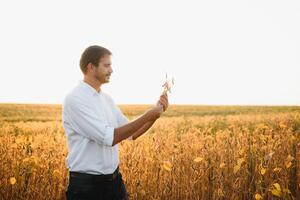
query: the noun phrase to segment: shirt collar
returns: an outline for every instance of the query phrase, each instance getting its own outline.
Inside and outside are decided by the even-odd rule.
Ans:
[[[88,92],[92,95],[100,94],[101,92],[101,90],[98,92],[91,86],[87,83],[82,80],[80,80],[79,83],[80,86],[84,88],[84,90]]]

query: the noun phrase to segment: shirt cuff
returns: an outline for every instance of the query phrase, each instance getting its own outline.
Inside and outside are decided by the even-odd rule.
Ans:
[[[114,137],[114,128],[112,127],[107,127],[106,136],[104,140],[104,144],[107,146],[112,146],[113,141]]]

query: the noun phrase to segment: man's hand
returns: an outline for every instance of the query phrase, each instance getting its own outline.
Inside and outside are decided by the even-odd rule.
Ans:
[[[168,107],[169,103],[168,102],[168,97],[167,93],[165,93],[161,95],[159,101],[157,103],[158,106],[162,106],[163,111],[166,111]]]
[[[148,109],[147,113],[150,118],[150,120],[154,120],[158,119],[161,115],[168,107],[168,98],[167,94],[162,94],[160,97],[160,98],[156,105],[149,110]]]

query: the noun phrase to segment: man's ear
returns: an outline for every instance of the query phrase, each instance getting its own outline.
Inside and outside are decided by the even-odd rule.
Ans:
[[[93,71],[93,64],[91,63],[90,62],[87,66],[87,73],[89,71]]]

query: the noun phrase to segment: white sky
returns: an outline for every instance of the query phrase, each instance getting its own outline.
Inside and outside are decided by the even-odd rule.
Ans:
[[[103,90],[110,94],[118,104],[135,103],[155,103],[160,94],[165,72],[175,77],[175,85],[170,96],[170,104],[234,104],[300,105],[300,2],[295,0],[269,1],[262,0],[210,1],[171,0],[81,1],[44,1],[38,0],[14,1],[0,1],[0,22],[1,26],[0,37],[0,102],[35,103],[61,103],[67,92],[83,78],[79,68],[79,59],[82,52],[87,46],[97,44],[110,49],[113,53],[112,59],[114,72],[110,83],[104,86]]]

